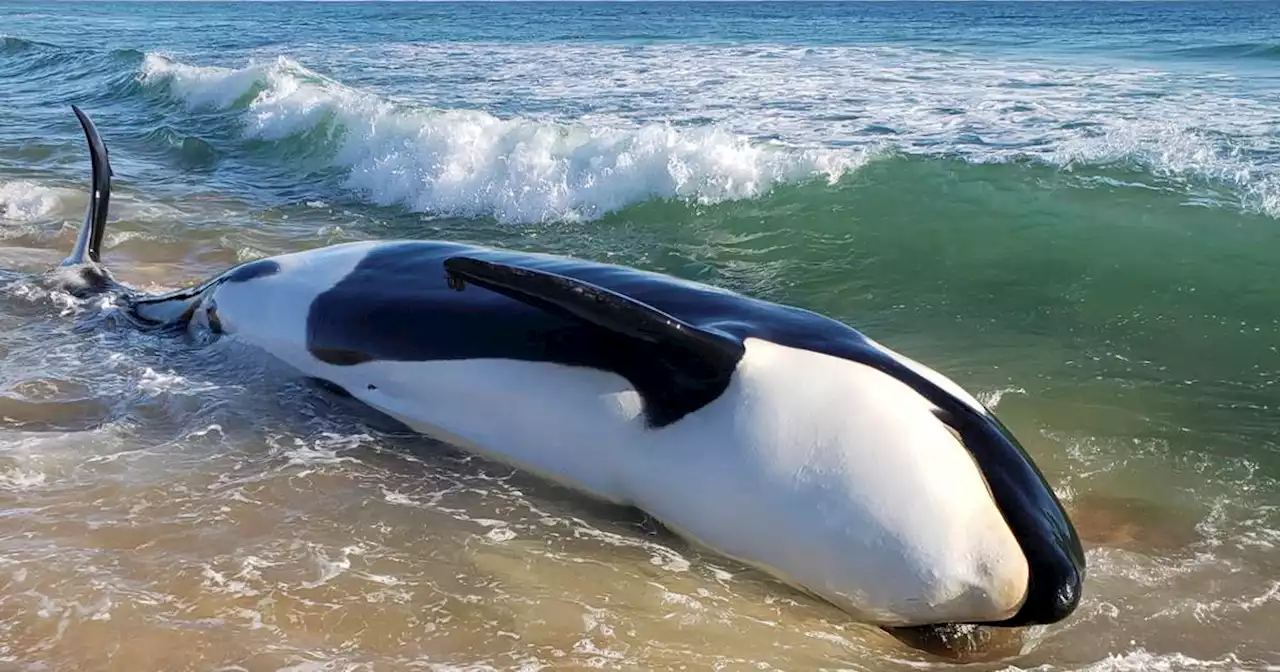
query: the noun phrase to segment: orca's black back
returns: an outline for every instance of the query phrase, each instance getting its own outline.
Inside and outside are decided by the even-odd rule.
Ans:
[[[655,273],[619,266],[561,257],[483,248],[444,242],[408,241],[375,247],[346,277],[314,300],[308,316],[308,348],[321,359],[335,364],[375,360],[412,361],[481,358],[504,358],[590,366],[617,371],[628,366],[619,359],[631,359],[643,353],[617,351],[619,344],[592,325],[566,319],[491,291],[457,292],[448,286],[443,261],[460,255],[492,262],[545,271],[581,280],[639,301],[694,326],[716,330],[743,339],[752,336],[832,354],[865,341],[859,331],[810,311],[784,306]]]

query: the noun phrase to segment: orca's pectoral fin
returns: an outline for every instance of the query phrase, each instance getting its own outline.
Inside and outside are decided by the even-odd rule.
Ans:
[[[615,335],[644,342],[668,354],[697,360],[717,375],[730,376],[744,352],[744,344],[736,338],[689,324],[644,303],[582,280],[544,271],[485,261],[469,257],[450,257],[444,264],[451,286],[459,290],[469,282],[562,317],[588,323]]]
[[[602,330],[604,336],[618,339],[660,360],[667,372],[645,371],[639,362],[635,377],[664,377],[667,385],[682,388],[676,396],[686,397],[694,387],[700,390],[695,395],[703,404],[726,386],[744,352],[744,344],[737,338],[689,324],[644,303],[590,283],[550,272],[486,261],[470,257],[451,257],[443,262],[450,286],[460,291],[471,283],[566,319],[588,324]]]

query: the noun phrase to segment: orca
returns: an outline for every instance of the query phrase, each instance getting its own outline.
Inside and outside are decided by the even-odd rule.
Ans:
[[[245,342],[421,433],[609,502],[636,507],[694,545],[745,564],[842,609],[855,620],[888,628],[967,624],[1007,627],[1054,624],[1070,616],[1081,599],[1086,567],[1079,537],[1059,499],[1017,439],[989,409],[951,380],[837,320],[805,310],[654,272],[575,258],[444,241],[382,240],[338,244],[244,262],[188,287],[154,295],[117,283],[100,258],[113,177],[107,149],[89,116],[73,105],[90,147],[94,191],[74,251],[48,275],[77,296],[108,296],[138,329],[174,329]]]

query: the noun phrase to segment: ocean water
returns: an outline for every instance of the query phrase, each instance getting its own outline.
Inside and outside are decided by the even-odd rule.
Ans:
[[[0,1],[0,394],[0,668],[17,670],[760,669],[891,670],[1280,670],[1280,4],[1273,2],[156,3]],[[105,258],[120,280],[151,289],[172,288],[244,259],[353,239],[435,237],[578,255],[650,268],[825,312],[952,377],[990,404],[1025,444],[1067,504],[1088,547],[1089,576],[1080,610],[1057,626],[973,635],[971,651],[925,651],[844,619],[836,610],[654,530],[633,512],[607,507],[416,436],[300,382],[289,370],[231,342],[193,349],[100,321],[92,310],[29,280],[70,251],[86,202],[90,164],[71,103],[87,110],[108,142],[116,175]]]

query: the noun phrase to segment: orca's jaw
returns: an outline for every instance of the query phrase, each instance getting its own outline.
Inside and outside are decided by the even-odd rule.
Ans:
[[[990,410],[941,375],[869,340],[857,343],[843,352],[846,357],[878,368],[910,385],[936,408],[934,415],[957,435],[974,460],[987,483],[992,498],[1022,551],[1029,571],[1026,596],[1017,612],[1006,620],[965,623],[997,627],[1018,627],[1058,623],[1071,615],[1081,600],[1086,569],[1086,561],[1080,540],[1068,515],[1044,475],[1016,438]]]
[[[989,626],[1016,627],[1056,624],[1072,615],[1081,600],[1086,572],[1086,563],[1081,542],[1064,508],[1040,471],[1011,433],[993,416],[973,415],[956,423],[966,446],[979,462],[996,503],[1024,553],[1029,571],[1027,595],[1018,613],[1004,621],[981,623]]]

